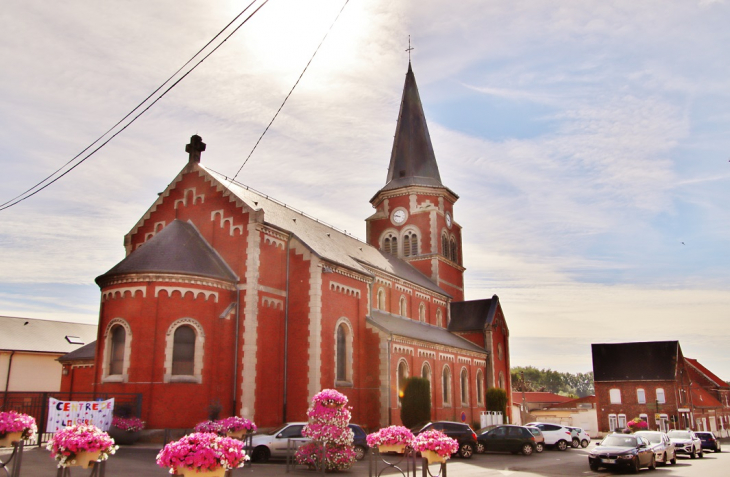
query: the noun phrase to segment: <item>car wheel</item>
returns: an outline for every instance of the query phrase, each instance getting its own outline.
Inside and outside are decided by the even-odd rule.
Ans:
[[[600,467],[596,464],[589,464],[590,470],[596,472],[598,471]]]
[[[563,440],[559,440],[556,444],[557,449],[560,451],[565,451],[568,447],[567,441]]]
[[[527,444],[523,444],[521,451],[523,455],[528,456],[532,455],[534,450],[532,445],[525,443]]]
[[[697,458],[697,453],[695,449],[693,447],[692,452],[690,456],[692,460],[693,459]]]
[[[584,439],[581,442],[581,446],[582,448],[586,448],[589,444],[588,440]]]
[[[664,466],[668,463],[668,457],[666,453],[663,453],[660,460],[661,465]]]
[[[476,447],[475,451],[480,454],[484,454],[486,451],[485,447],[483,443],[478,441]]]
[[[468,459],[472,457],[474,449],[473,448],[472,444],[468,443],[464,443],[460,446],[459,451],[459,455],[461,458]]]
[[[704,452],[702,448],[700,448],[698,454],[700,458],[703,458],[704,456]]]
[[[270,457],[270,452],[268,448],[264,446],[259,446],[254,449],[252,455],[252,460],[258,462],[267,462]]]
[[[571,444],[573,448],[579,448],[580,446],[580,440],[577,438],[573,438]]]
[[[719,453],[722,452],[721,449],[721,444],[718,442],[716,445],[716,447],[715,452]]]
[[[356,445],[355,447],[354,445],[355,456],[356,460],[361,461],[359,460],[363,460],[367,452],[366,448],[360,445]]]
[[[640,462],[638,456],[636,456],[632,464],[631,471],[631,473],[635,473],[633,474],[639,473],[641,466],[640,467]]]
[[[676,453],[671,460],[670,459],[670,463],[673,465],[676,465],[677,463]]]
[[[544,443],[537,443],[536,446],[536,450],[538,453],[542,453],[544,450]]]
[[[652,455],[648,468],[650,470],[656,470],[656,462],[655,457],[656,456]]]

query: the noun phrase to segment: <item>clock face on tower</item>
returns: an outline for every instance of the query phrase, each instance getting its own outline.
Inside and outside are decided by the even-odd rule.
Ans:
[[[451,228],[452,224],[452,218],[450,212],[446,212],[445,217],[446,224],[448,228]]]
[[[404,209],[400,208],[395,210],[392,214],[392,220],[394,224],[399,225],[403,224],[406,220],[407,216],[407,212]]]

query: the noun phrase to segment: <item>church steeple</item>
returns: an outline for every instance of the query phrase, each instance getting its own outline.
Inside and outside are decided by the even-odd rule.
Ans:
[[[443,187],[440,176],[414,74],[409,61],[391,156],[386,184],[382,191],[413,185],[436,187]]]

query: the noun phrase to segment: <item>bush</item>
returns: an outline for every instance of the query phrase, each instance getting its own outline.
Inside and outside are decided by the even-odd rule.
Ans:
[[[430,421],[431,417],[431,407],[430,384],[426,378],[414,377],[406,380],[404,392],[401,402],[401,420],[404,426],[410,428],[418,424],[426,421]]]
[[[495,411],[502,412],[502,416],[506,416],[506,408],[508,399],[506,391],[500,388],[489,388],[486,393],[486,407],[487,411]]]

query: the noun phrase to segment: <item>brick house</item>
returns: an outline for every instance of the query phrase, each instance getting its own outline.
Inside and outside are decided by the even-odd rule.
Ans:
[[[371,428],[400,423],[399,395],[408,376],[423,376],[431,382],[432,418],[476,422],[485,407],[485,388],[495,384],[494,370],[508,369],[508,332],[498,297],[493,297],[495,313],[483,324],[481,333],[461,337],[459,322],[473,317],[452,311],[454,303],[463,301],[464,263],[461,232],[454,205],[459,196],[442,184],[413,73],[409,63],[386,184],[370,201],[376,212],[367,219],[366,243],[200,164],[205,145],[196,135],[187,146],[188,162],[124,239],[126,258],[96,280],[101,290],[100,320],[93,369],[80,371],[88,378],[63,382],[64,388],[109,393],[142,393],[142,416],[151,428],[187,428],[207,418],[210,405],[220,406],[222,415],[244,415],[263,427],[305,418],[310,398],[323,388],[335,388],[349,397],[354,421]],[[498,376],[497,383],[509,391],[510,383]],[[74,367],[73,358],[64,365]]]
[[[684,358],[678,341],[662,341],[607,344],[592,344],[592,351],[597,413],[599,432],[606,433],[618,428],[625,428],[627,421],[638,417],[647,421],[650,429],[686,429],[719,431],[724,435],[728,425],[728,406],[722,403],[720,399],[728,400],[729,387],[695,360]]]

